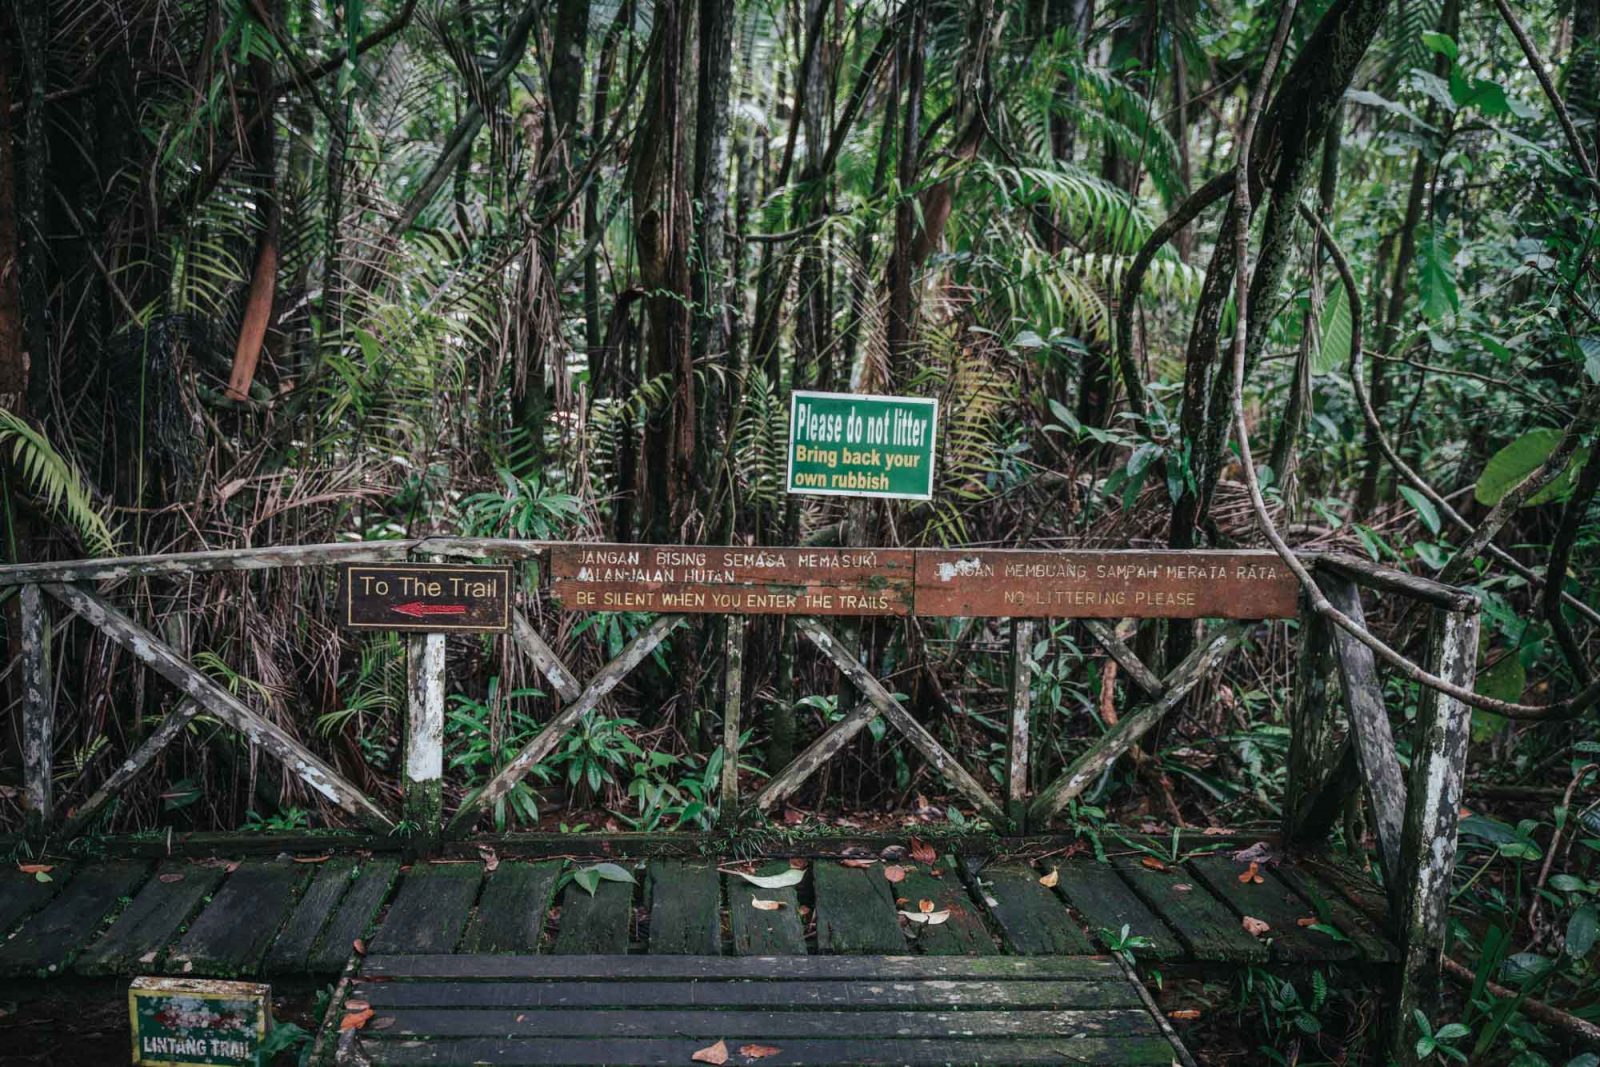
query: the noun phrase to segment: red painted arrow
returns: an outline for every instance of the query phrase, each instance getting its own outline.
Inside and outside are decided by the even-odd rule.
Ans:
[[[422,618],[429,615],[463,615],[468,611],[467,605],[461,604],[424,604],[418,601],[414,601],[394,606],[393,611],[415,618]]]

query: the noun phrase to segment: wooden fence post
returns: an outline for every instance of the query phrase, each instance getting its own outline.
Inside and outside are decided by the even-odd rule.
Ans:
[[[718,822],[726,828],[736,825],[740,815],[739,806],[738,766],[741,729],[742,666],[747,622],[746,617],[730,615],[725,618],[725,650],[723,740],[723,761],[720,778],[721,793]]]
[[[1290,746],[1283,810],[1282,830],[1286,846],[1318,844],[1325,838],[1345,800],[1345,790],[1339,787],[1354,763],[1350,745],[1335,746],[1333,735],[1335,712],[1333,705],[1333,637],[1330,623],[1313,611],[1302,609],[1295,675],[1288,710]]]
[[[20,587],[20,601],[22,673],[24,693],[22,750],[24,779],[24,803],[27,814],[27,829],[30,835],[42,834],[51,825],[53,806],[53,752],[54,696],[50,662],[50,620],[39,585],[30,584]]]
[[[1436,1026],[1441,962],[1446,937],[1471,723],[1471,708],[1432,689],[1422,689],[1417,713],[1401,849],[1398,920],[1401,955],[1398,992],[1389,1026],[1389,1054],[1402,1065],[1416,1063],[1414,1011],[1419,1011]],[[1430,614],[1425,669],[1469,690],[1475,681],[1479,623],[1475,612],[1435,608]]]
[[[1011,694],[1007,752],[1006,808],[1012,833],[1020,834],[1026,832],[1026,810],[1028,801],[1030,761],[1030,724],[1032,667],[1030,659],[1033,641],[1033,620],[1015,617],[1011,622],[1010,642],[1011,672],[1010,684]]]
[[[412,634],[407,640],[408,709],[403,790],[403,818],[413,826],[414,838],[426,849],[438,840],[442,826],[442,805],[445,660],[445,635],[441,633]]]

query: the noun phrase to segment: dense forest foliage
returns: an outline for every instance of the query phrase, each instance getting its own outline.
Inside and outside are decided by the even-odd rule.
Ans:
[[[1600,636],[1600,231],[1600,3],[1595,0],[1220,0],[9,0],[0,6],[0,444],[6,562],[431,535],[756,545],[1265,546],[1340,550],[1475,590],[1484,612],[1453,959],[1538,1001],[1542,1015],[1469,986],[1431,1033],[1430,1056],[1525,1065],[1569,1062],[1575,1016],[1600,1017],[1591,951],[1600,922],[1597,665]],[[338,632],[327,574],[289,571],[121,586],[193,660],[376,793],[392,792],[406,694],[403,642]],[[677,634],[612,715],[596,715],[495,813],[500,828],[709,828],[714,819],[717,629],[698,624]],[[1091,836],[1107,820],[1159,830],[1272,820],[1282,800],[1294,625],[1270,626],[1067,815]],[[796,388],[938,397],[938,485],[932,501],[855,504],[783,492],[789,392]],[[863,653],[929,724],[991,782],[1004,772],[1005,632],[973,621],[863,624]],[[202,714],[153,775],[99,819],[98,832],[178,826],[320,827],[331,815]],[[56,789],[81,798],[172,710],[176,697],[106,641],[61,624]],[[450,789],[480,783],[548,717],[552,698],[504,641],[451,640]],[[769,773],[841,711],[836,675],[767,619],[750,648],[748,775]],[[1137,695],[1065,620],[1037,633],[1038,774],[1051,774]],[[966,824],[912,751],[876,731],[828,767],[791,815],[870,826],[908,810]],[[1246,986],[1279,1061],[1326,1060],[1370,1020],[1357,1002],[1263,976]],[[527,607],[573,664],[599,664],[648,620],[633,615],[564,615],[533,597]],[[1391,706],[1415,713],[1421,629],[1399,603],[1375,602],[1367,617],[1387,644]],[[1177,663],[1197,631],[1151,623],[1123,631],[1151,665]],[[1357,854],[1370,841],[1355,791],[1340,833]],[[4,823],[21,824],[15,788],[1,786]],[[0,779],[16,780],[12,726]]]

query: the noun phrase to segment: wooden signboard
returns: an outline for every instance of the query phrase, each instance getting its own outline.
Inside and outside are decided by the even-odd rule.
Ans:
[[[214,1067],[258,1067],[270,1020],[270,987],[264,984],[200,979],[140,977],[135,979],[129,988],[129,1008],[132,1031],[132,1063],[146,1067],[178,1067],[182,1065],[210,1065]]]
[[[881,616],[910,614],[915,552],[903,549],[839,549],[666,546],[616,544],[568,544],[550,549],[551,595],[565,609],[583,611]]]
[[[1297,612],[1299,585],[1294,575],[1272,551],[1149,551],[919,550],[914,604],[919,615],[976,617],[1199,618],[1263,619],[1293,617]]]
[[[418,632],[505,632],[509,627],[513,569],[507,566],[424,564],[350,564],[341,569],[341,621],[346,629]]]

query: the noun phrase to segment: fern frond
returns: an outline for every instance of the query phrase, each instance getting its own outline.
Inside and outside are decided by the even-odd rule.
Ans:
[[[0,448],[10,441],[12,460],[32,491],[66,523],[75,530],[86,551],[95,556],[116,555],[116,540],[104,513],[94,506],[86,480],[75,464],[58,452],[44,436],[14,413],[0,408]]]

